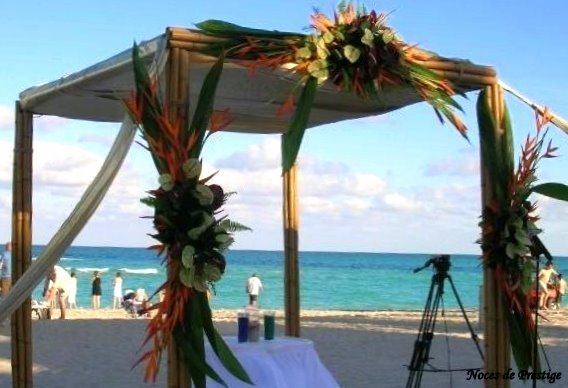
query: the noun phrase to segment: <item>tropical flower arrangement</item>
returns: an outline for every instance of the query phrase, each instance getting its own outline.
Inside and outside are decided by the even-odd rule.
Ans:
[[[449,82],[424,66],[418,61],[426,58],[414,47],[403,42],[393,29],[385,25],[387,16],[372,11],[368,14],[364,8],[356,9],[352,3],[341,3],[332,20],[317,10],[311,17],[314,33],[309,35],[247,28],[217,20],[210,20],[196,24],[200,29],[209,34],[224,38],[224,42],[208,45],[203,52],[216,55],[223,51],[228,58],[247,60],[245,64],[254,70],[258,67],[273,69],[290,68],[300,76],[301,93],[294,111],[294,95],[290,93],[278,113],[295,112],[283,140],[283,170],[287,171],[294,163],[306,128],[318,85],[330,80],[339,90],[355,93],[364,98],[374,98],[380,101],[384,89],[393,86],[405,85],[413,88],[419,96],[432,105],[441,121],[446,117],[465,138],[467,128],[454,111],[462,109],[452,96],[456,93]]]
[[[220,279],[225,270],[226,262],[223,252],[233,243],[232,232],[249,229],[221,215],[222,207],[231,193],[225,193],[221,186],[209,183],[212,176],[202,177],[202,163],[199,157],[204,144],[209,135],[231,123],[227,112],[217,113],[213,111],[214,96],[223,65],[223,58],[219,59],[209,72],[203,85],[194,115],[189,128],[184,128],[179,121],[170,121],[169,116],[169,106],[161,102],[156,81],[150,78],[144,65],[139,56],[138,47],[134,46],[133,57],[136,94],[126,101],[128,111],[139,128],[159,174],[159,188],[153,190],[141,201],[154,209],[153,222],[156,233],[151,236],[160,242],[151,248],[160,253],[167,268],[167,279],[157,292],[164,291],[163,300],[154,307],[158,310],[148,325],[146,343],[152,341],[152,348],[142,355],[139,362],[146,362],[145,381],[156,379],[162,353],[173,342],[182,349],[191,380],[197,388],[205,387],[206,375],[224,385],[223,379],[205,362],[204,335],[206,335],[212,347],[228,370],[243,381],[250,382],[249,378],[214,327],[207,296],[210,286]]]
[[[483,153],[489,157],[484,162],[492,183],[491,189],[494,194],[494,201],[487,204],[483,212],[481,224],[484,232],[480,241],[484,253],[482,258],[485,265],[493,269],[507,306],[512,351],[518,368],[540,370],[536,345],[537,330],[531,308],[530,292],[534,285],[535,261],[541,253],[549,254],[537,235],[542,231],[535,224],[540,219],[536,215],[537,204],[530,201],[531,194],[536,193],[557,199],[568,201],[568,186],[558,183],[546,183],[537,185],[536,172],[539,164],[543,159],[555,157],[554,153],[557,149],[550,143],[545,144],[546,133],[543,129],[550,119],[546,113],[537,116],[537,126],[535,135],[527,137],[522,148],[517,168],[515,170],[512,140],[512,130],[507,108],[501,123],[495,123],[488,104],[486,93],[481,92],[478,102],[478,110],[481,144],[487,151]],[[497,124],[503,131],[502,141],[497,138],[494,129]]]

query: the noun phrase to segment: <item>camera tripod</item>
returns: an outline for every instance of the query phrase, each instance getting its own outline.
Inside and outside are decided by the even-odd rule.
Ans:
[[[432,265],[434,266],[435,273],[432,277],[431,283],[421,321],[410,364],[408,368],[410,372],[406,384],[406,388],[420,387],[423,372],[425,366],[429,361],[430,348],[433,340],[436,322],[441,300],[442,302],[442,314],[444,310],[443,304],[444,280],[448,280],[470,333],[480,355],[482,360],[485,360],[477,336],[474,332],[452,279],[448,272],[451,265],[449,255],[439,255],[431,258],[422,267],[414,269],[414,274]]]

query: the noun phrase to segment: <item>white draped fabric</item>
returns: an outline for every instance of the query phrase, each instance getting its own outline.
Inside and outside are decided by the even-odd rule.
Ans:
[[[50,267],[57,263],[65,251],[80,232],[97,208],[104,197],[122,164],[133,141],[137,128],[127,116],[107,157],[95,179],[89,186],[72,212],[52,238],[40,255],[14,285],[5,299],[0,302],[0,321],[8,317],[30,296],[34,289],[45,277]]]
[[[238,343],[235,337],[225,337],[226,342],[247,372],[256,387],[287,388],[311,387],[326,388],[338,388],[338,384],[319,358],[311,340],[289,337],[278,337],[270,341],[261,340],[254,342]],[[227,384],[229,388],[249,388],[252,386],[235,378],[224,368],[210,347],[206,346],[207,361]],[[208,378],[206,387],[221,388],[222,386]]]
[[[41,253],[26,272],[18,280],[14,285],[7,296],[0,303],[0,321],[9,317],[32,293],[34,289],[45,277],[50,267],[54,265],[61,257],[86,224],[98,207],[106,194],[124,161],[133,141],[137,128],[129,116],[125,115],[121,128],[100,170],[71,213]],[[157,60],[152,63],[150,73],[161,74],[166,61],[165,43],[160,48]]]

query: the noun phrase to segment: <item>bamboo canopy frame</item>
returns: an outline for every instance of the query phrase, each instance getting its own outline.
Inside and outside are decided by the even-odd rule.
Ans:
[[[124,110],[121,100],[134,88],[131,72],[130,49],[111,58],[82,71],[54,82],[22,92],[16,107],[16,130],[14,160],[12,236],[15,282],[31,264],[32,226],[32,186],[33,114],[54,115],[68,118],[107,122],[122,121]],[[258,133],[284,133],[288,123],[274,114],[296,77],[285,69],[268,72],[260,71],[251,79],[242,63],[228,60],[217,93],[215,109],[230,108],[234,121],[228,131]],[[165,34],[141,44],[146,62],[152,61],[159,41],[166,40],[169,53],[166,68],[165,94],[174,107],[171,116],[186,122],[204,73],[215,59],[195,51],[207,44],[220,40],[194,30],[179,28],[167,28]],[[285,270],[285,334],[300,337],[299,239],[298,182],[298,169],[296,165],[283,176],[283,219]],[[423,100],[410,88],[400,86],[389,88],[380,102],[364,100],[356,96],[341,94],[331,85],[318,89],[308,127],[350,119],[382,114]],[[484,269],[484,297],[486,371],[506,371],[510,364],[509,335],[504,314],[506,307],[499,296],[498,285],[491,269]],[[451,81],[456,91],[465,92],[486,88],[491,96],[491,108],[496,119],[502,114],[502,89],[493,68],[474,64],[465,60],[449,59],[425,52],[430,58],[422,62],[424,66]],[[13,386],[21,388],[32,387],[31,316],[29,298],[12,316],[12,358]],[[187,386],[187,377],[180,363],[179,349],[172,347],[169,352],[168,369],[168,387]],[[482,206],[491,200],[491,194],[487,189],[488,174],[482,170],[481,181]],[[487,380],[486,387],[508,387],[510,382],[502,380]]]

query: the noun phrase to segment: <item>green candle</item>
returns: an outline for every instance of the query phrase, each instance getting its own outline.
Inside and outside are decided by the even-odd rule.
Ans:
[[[275,327],[275,317],[274,312],[265,312],[264,315],[264,334],[265,340],[270,340],[274,339]]]

